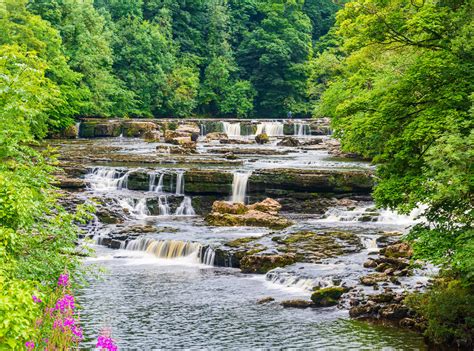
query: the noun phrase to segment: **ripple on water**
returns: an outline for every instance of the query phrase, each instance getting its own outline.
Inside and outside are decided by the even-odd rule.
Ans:
[[[111,326],[115,337],[121,350],[186,349],[279,349],[284,348],[307,349],[369,350],[380,349],[423,349],[422,339],[418,336],[392,329],[371,326],[346,320],[346,313],[333,308],[320,310],[306,310],[284,309],[277,304],[257,305],[256,299],[271,295],[278,301],[290,298],[309,298],[309,293],[267,288],[263,280],[250,275],[243,275],[233,269],[203,269],[199,267],[147,264],[139,265],[123,264],[135,258],[105,260],[102,264],[108,268],[108,272],[101,281],[91,281],[90,286],[79,292],[78,297],[83,308],[82,318],[88,342],[83,343],[84,350],[92,348],[98,331],[105,326]]]

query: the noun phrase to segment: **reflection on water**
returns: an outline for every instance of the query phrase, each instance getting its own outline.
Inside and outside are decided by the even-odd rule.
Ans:
[[[133,257],[123,258],[111,258],[116,251],[99,248],[98,256],[105,258],[100,262],[109,269],[101,281],[92,280],[90,286],[79,292],[79,302],[86,307],[81,313],[88,342],[82,344],[84,349],[92,349],[98,330],[105,326],[111,326],[120,349],[127,350],[178,349],[277,349],[286,348],[309,349],[368,350],[381,349],[420,350],[424,348],[422,337],[394,329],[377,327],[347,321],[347,313],[333,308],[321,310],[304,310],[284,309],[276,303],[264,305],[255,304],[257,299],[271,295],[278,301],[293,298],[309,298],[309,292],[274,287],[269,288],[263,276],[244,275],[233,269],[211,268],[200,265],[173,264],[170,260],[166,265],[158,259]]]

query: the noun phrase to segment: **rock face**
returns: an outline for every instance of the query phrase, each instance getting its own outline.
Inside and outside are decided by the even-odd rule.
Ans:
[[[278,212],[281,206],[277,201],[270,199],[265,199],[264,201],[247,206],[240,204],[233,204],[223,201],[216,201],[213,205],[212,212],[205,218],[210,225],[219,226],[250,226],[267,227],[277,229],[285,228],[291,225],[293,223],[285,218],[278,216]]]
[[[255,137],[255,141],[259,144],[265,144],[269,142],[269,138],[267,134],[265,133],[261,133],[263,134],[260,134]]]
[[[148,142],[159,142],[161,138],[161,133],[157,130],[150,130],[152,131],[147,131],[143,134],[143,138]]]
[[[127,121],[123,122],[122,126],[123,136],[130,137],[140,137],[144,135],[145,133],[156,130],[157,128],[156,124],[152,122],[144,121],[140,121],[134,120],[132,121]]]
[[[294,147],[296,147],[300,145],[300,142],[296,139],[292,137],[285,137],[279,142],[278,142],[277,146]]]
[[[311,296],[311,299],[316,307],[327,307],[337,305],[339,299],[343,293],[347,292],[347,288],[336,286],[332,287],[329,287],[316,290]]]
[[[251,273],[264,274],[273,269],[278,267],[282,267],[293,264],[296,262],[294,255],[284,255],[248,255],[243,257],[240,262],[240,268],[243,273]]]
[[[118,137],[122,132],[122,123],[117,121],[105,121],[103,122],[91,121],[81,123],[79,132],[79,136],[84,138],[105,137]]]

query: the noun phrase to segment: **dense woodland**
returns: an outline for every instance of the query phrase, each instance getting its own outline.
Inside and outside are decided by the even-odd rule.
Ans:
[[[79,276],[77,256],[73,254],[77,231],[73,224],[87,217],[86,211],[74,215],[66,213],[58,204],[54,183],[54,154],[36,148],[38,140],[73,123],[75,117],[91,116],[104,117],[283,117],[290,110],[297,116],[331,116],[334,129],[345,150],[358,153],[378,164],[377,185],[374,196],[379,205],[407,212],[423,204],[429,224],[415,226],[407,239],[413,243],[418,258],[428,259],[444,268],[431,293],[410,297],[412,305],[428,320],[426,333],[434,342],[467,345],[473,343],[474,269],[473,193],[474,136],[473,79],[473,2],[458,0],[396,0],[392,1],[372,0],[338,1],[322,0],[178,0],[3,0],[0,4],[0,348],[20,349],[26,341],[44,332],[34,329],[35,320],[42,314],[41,307],[30,299],[33,294],[46,298],[54,290],[57,277],[65,270]]]

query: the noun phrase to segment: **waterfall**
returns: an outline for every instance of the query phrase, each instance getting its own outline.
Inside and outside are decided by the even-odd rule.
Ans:
[[[239,202],[240,203],[245,203],[248,180],[252,173],[251,171],[238,171],[233,173],[232,194],[231,201],[235,203]]]
[[[178,170],[177,173],[176,190],[176,194],[179,195],[183,195],[184,193],[184,171],[182,170]]]
[[[167,196],[165,195],[161,195],[158,197],[159,215],[164,216],[169,216],[170,214],[170,208],[168,202]]]
[[[162,259],[191,258],[196,263],[202,263],[208,265],[213,265],[214,263],[215,253],[213,249],[209,247],[205,248],[199,243],[175,240],[157,240],[149,238],[141,238],[130,241],[126,246],[126,250],[135,251],[143,251]]]
[[[155,173],[157,172],[153,172],[149,174],[149,190],[150,192],[161,193],[163,192],[163,181],[165,173],[166,172],[161,172]],[[156,181],[156,179],[159,174],[158,183],[157,185],[155,185]]]
[[[294,123],[294,135],[297,136],[305,136],[310,134],[310,129],[309,125],[302,123]],[[308,130],[309,128],[309,132]]]
[[[203,123],[201,123],[200,126],[200,136],[205,136],[207,133],[206,129],[206,125]]]
[[[145,218],[150,215],[150,213],[148,209],[146,199],[144,198],[138,199],[138,200],[130,198],[125,198],[127,199],[123,199],[119,200],[119,203],[122,208],[127,209],[130,213],[131,214],[138,218]]]
[[[180,205],[176,210],[175,214],[178,216],[194,216],[195,214],[194,207],[193,209],[191,198],[189,197],[184,197],[184,198]]]
[[[240,137],[241,135],[241,128],[240,123],[233,123],[225,122],[221,122],[223,126],[224,133],[228,135],[228,137]]]
[[[128,176],[128,171],[123,175],[123,171],[117,170],[113,168],[100,167],[95,167],[86,177],[86,179],[89,183],[91,189],[96,190],[119,190],[127,188]]]
[[[80,136],[80,128],[81,122],[77,122],[75,125],[77,131],[76,138],[79,138]]]
[[[283,136],[284,134],[284,127],[283,123],[279,122],[262,122],[257,125],[257,130],[255,135],[258,135],[264,133],[268,135],[269,136]]]
[[[315,284],[315,280],[307,277],[299,276],[291,274],[277,268],[268,272],[265,276],[266,280],[274,284],[281,285],[285,287],[294,288],[305,291],[313,291],[313,287],[318,284]],[[324,286],[333,285],[328,282],[324,282]]]

